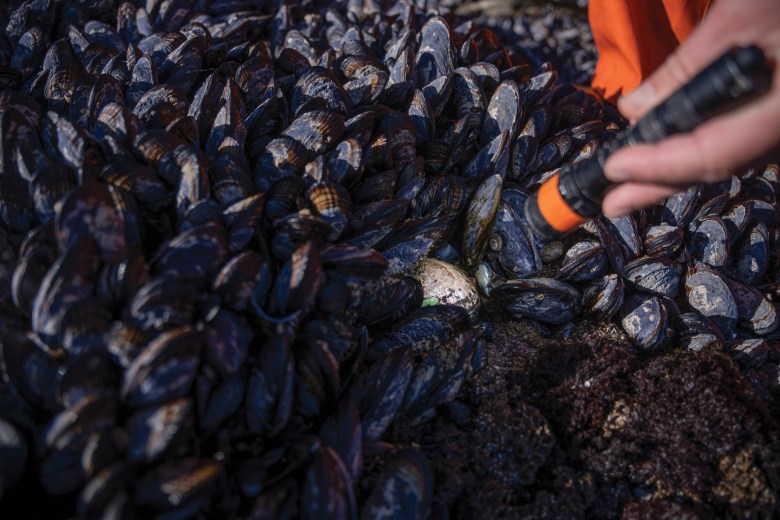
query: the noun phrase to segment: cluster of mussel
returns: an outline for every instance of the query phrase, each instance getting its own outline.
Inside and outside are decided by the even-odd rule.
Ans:
[[[519,16],[514,19],[511,31],[519,37],[521,44],[537,51],[547,60],[551,62],[560,73],[563,80],[579,84],[588,84],[593,76],[597,58],[597,51],[590,28],[584,20],[585,12],[575,14],[555,7],[549,4],[537,7],[541,12],[533,12],[534,16]],[[579,8],[587,7],[580,4],[588,0],[579,0]],[[502,26],[506,27],[506,21],[501,21]]]
[[[79,517],[121,517],[137,515],[233,517],[374,517],[382,511],[421,519],[431,505],[431,467],[421,452],[382,441],[393,422],[415,423],[433,416],[438,406],[453,399],[467,375],[484,362],[484,330],[464,308],[446,305],[422,306],[422,284],[407,275],[416,262],[452,233],[457,209],[446,206],[449,195],[465,201],[464,181],[453,175],[448,194],[436,193],[435,174],[417,152],[426,144],[441,170],[458,143],[466,157],[477,109],[465,118],[434,118],[425,94],[434,98],[438,114],[455,109],[455,92],[472,89],[484,96],[478,75],[465,68],[469,83],[453,88],[454,35],[463,40],[469,62],[504,59],[494,38],[469,26],[456,34],[437,16],[424,26],[412,4],[333,3],[329,8],[278,2],[268,14],[250,2],[218,1],[83,2],[26,0],[1,9],[0,68],[2,301],[2,382],[0,388],[0,470],[4,507],[27,511],[30,494],[64,497]],[[499,67],[484,62],[489,80],[499,80]],[[366,478],[363,466],[370,457],[375,469]],[[428,211],[413,202],[429,196]]]
[[[557,244],[537,244],[524,226],[522,205],[526,195],[562,164],[586,158],[619,127],[595,98],[557,80],[553,67],[513,63],[493,32],[437,15],[409,1],[277,2],[218,0],[77,1],[23,0],[0,8],[0,158],[1,284],[0,478],[6,502],[14,499],[14,486],[71,498],[81,517],[166,516],[339,517],[390,513],[423,518],[432,500],[432,471],[421,452],[385,441],[394,424],[425,421],[455,397],[465,378],[485,363],[484,335],[472,282],[453,263],[475,275],[483,295],[515,315],[569,321],[581,312],[580,288],[585,287],[585,305],[604,320],[623,308],[625,328],[644,346],[656,344],[664,334],[647,333],[648,323],[666,324],[686,259],[698,258],[687,276],[691,306],[714,321],[688,313],[689,324],[731,338],[738,322],[764,334],[772,325],[744,319],[744,305],[734,305],[734,320],[720,320],[720,288],[727,286],[731,301],[770,302],[750,287],[764,280],[776,221],[767,211],[770,169],[709,197],[694,189],[666,204],[669,213],[599,223],[592,236],[569,247],[558,280],[539,277]],[[430,271],[455,288],[430,296]],[[435,269],[421,269],[431,257],[446,261]]]
[[[617,317],[626,333],[642,348],[653,348],[666,342],[692,350],[728,346],[738,359],[759,361],[767,355],[769,341],[777,339],[780,320],[777,313],[778,219],[776,196],[780,173],[779,166],[772,164],[719,184],[694,186],[652,208],[614,219],[603,218],[588,223],[564,242],[538,243],[529,235],[513,244],[522,244],[527,256],[537,261],[519,269],[513,255],[489,252],[476,272],[486,291],[512,314],[552,324],[566,324],[582,312],[602,322]],[[499,210],[489,245],[505,243],[507,234],[503,229],[496,230],[502,218]],[[554,271],[554,278],[535,278],[535,273]],[[519,280],[508,276],[512,268],[523,275]]]
[[[530,59],[551,62],[558,73],[560,80],[580,84],[589,84],[595,70],[597,51],[590,28],[587,22],[587,0],[538,2],[494,0],[454,0],[458,4],[455,13],[471,16],[478,15],[477,22],[495,31],[510,52],[515,52]]]

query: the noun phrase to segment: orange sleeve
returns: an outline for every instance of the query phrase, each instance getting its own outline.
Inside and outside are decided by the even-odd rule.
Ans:
[[[614,100],[620,95],[634,89],[659,66],[688,35],[703,17],[713,0],[590,0],[588,7],[589,21],[599,55],[592,86],[608,100]]]

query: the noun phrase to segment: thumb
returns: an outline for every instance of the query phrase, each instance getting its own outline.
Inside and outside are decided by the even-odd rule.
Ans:
[[[686,41],[675,50],[658,69],[637,88],[618,100],[618,108],[625,117],[634,122],[640,118],[690,80],[700,71],[730,47],[730,43],[722,36],[718,37],[718,32],[722,23],[722,17],[714,9],[694,31]]]
[[[618,100],[618,108],[625,117],[634,122],[640,119],[652,109],[685,84],[700,70],[710,62],[708,58],[715,59],[716,55],[701,52],[688,46],[678,47],[678,48],[656,71],[637,88]]]
[[[621,114],[634,124],[647,113],[663,99],[656,92],[655,88],[648,79],[630,93],[619,98],[617,105]]]

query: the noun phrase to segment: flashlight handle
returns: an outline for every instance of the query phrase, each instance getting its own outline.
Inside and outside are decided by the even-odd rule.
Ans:
[[[692,80],[673,94],[625,133],[621,145],[629,145],[640,142],[656,142],[670,135],[690,131],[706,120],[737,107],[750,99],[768,90],[771,83],[771,71],[762,50],[755,46],[733,48],[695,76]]]
[[[591,159],[563,167],[555,180],[563,203],[575,214],[581,217],[580,222],[599,215],[604,196],[611,184],[604,175],[603,168],[609,156],[622,147],[636,144],[657,142],[671,135],[690,131],[706,120],[737,107],[767,91],[771,84],[771,70],[761,49],[755,46],[732,48],[700,72],[690,81],[653,109],[635,125],[602,146]],[[554,225],[539,210],[536,195],[528,198],[526,211],[529,222],[539,235],[551,238],[563,235],[575,228],[574,219],[569,218],[563,227]]]
[[[698,74],[690,81],[653,109],[635,125],[620,134],[597,152],[594,161],[561,172],[559,185],[564,199],[570,198],[563,191],[571,192],[572,210],[585,217],[594,217],[599,214],[605,193],[611,184],[603,174],[603,168],[608,157],[615,151],[623,147],[641,143],[654,143],[672,135],[691,131],[704,121],[734,108],[768,90],[771,82],[771,74],[762,50],[755,46],[732,48]]]

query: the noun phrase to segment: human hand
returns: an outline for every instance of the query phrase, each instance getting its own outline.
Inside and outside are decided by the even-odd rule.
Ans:
[[[607,217],[615,217],[660,201],[692,184],[722,181],[749,164],[780,157],[780,66],[780,2],[776,0],[718,0],[686,41],[646,80],[634,91],[619,99],[617,108],[633,123],[687,82],[703,68],[733,46],[757,44],[774,64],[773,83],[771,90],[760,98],[736,110],[707,121],[690,133],[673,136],[653,144],[642,144],[623,149],[612,155],[605,164],[605,174],[608,179],[619,184],[606,195],[602,208]]]

